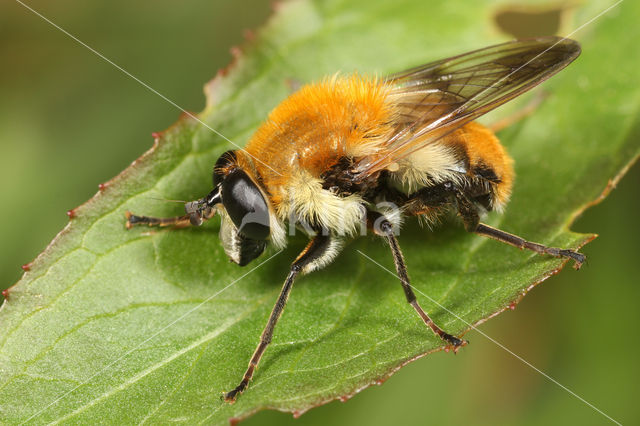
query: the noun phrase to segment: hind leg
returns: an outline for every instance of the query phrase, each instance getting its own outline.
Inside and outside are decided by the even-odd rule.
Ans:
[[[537,243],[529,241],[521,237],[479,222],[479,216],[478,209],[461,191],[455,195],[458,206],[458,210],[467,231],[502,242],[521,249],[527,249],[540,254],[550,255],[557,258],[565,258],[573,260],[575,269],[579,269],[586,259],[585,255],[573,250],[550,247]]]
[[[480,222],[479,208],[461,189],[451,182],[446,182],[432,187],[422,189],[400,201],[408,214],[417,215],[433,213],[448,207],[455,207],[467,231],[505,243],[521,249],[525,249],[559,258],[567,258],[575,261],[574,268],[579,269],[586,260],[585,255],[573,250],[550,247],[530,241],[518,236],[487,225]]]

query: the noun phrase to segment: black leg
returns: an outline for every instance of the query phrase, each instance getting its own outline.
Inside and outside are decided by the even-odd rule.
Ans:
[[[550,247],[537,243],[528,241],[520,237],[484,224],[479,222],[479,216],[477,208],[465,195],[459,192],[456,196],[458,207],[458,211],[464,223],[466,230],[513,246],[522,249],[528,249],[540,254],[545,254],[560,258],[564,257],[574,260],[574,267],[578,270],[586,259],[584,255],[573,250]]]
[[[433,321],[421,307],[418,302],[416,296],[411,287],[407,270],[403,256],[397,240],[393,232],[393,226],[389,221],[378,213],[374,212],[368,212],[368,218],[371,217],[370,221],[377,225],[374,231],[386,239],[392,252],[397,273],[409,304],[413,307],[420,316],[426,325],[438,336],[452,347],[455,353],[461,347],[467,344],[468,342],[445,332],[437,325]]]
[[[408,196],[400,194],[394,194],[394,201],[399,203],[407,214],[418,215],[431,215],[439,209],[454,206],[462,220],[467,231],[494,239],[521,249],[528,249],[540,254],[545,254],[560,258],[572,259],[575,263],[574,268],[579,269],[587,258],[582,254],[573,250],[550,247],[537,243],[528,241],[520,237],[481,223],[477,204],[469,198],[463,189],[459,188],[451,182],[445,182],[435,186],[424,188]]]
[[[466,230],[513,246],[522,249],[528,249],[540,254],[545,254],[560,258],[564,257],[574,260],[574,267],[578,270],[586,259],[584,255],[573,250],[550,247],[537,243],[528,241],[520,237],[481,223],[479,221],[478,207],[461,192],[456,193],[456,197],[458,212],[463,221]]]
[[[549,247],[538,243],[528,241],[520,237],[481,223],[479,223],[473,232],[494,239],[521,249],[527,249],[540,254],[545,254],[560,258],[568,258],[574,260],[574,269],[579,269],[586,259],[584,254],[568,249],[562,249],[553,247]]]
[[[262,333],[260,341],[249,363],[248,367],[240,384],[233,390],[225,393],[223,397],[226,402],[234,403],[238,395],[246,389],[264,352],[271,341],[275,326],[282,313],[288,298],[294,281],[297,275],[301,272],[307,272],[307,269],[314,269],[313,264],[327,254],[331,246],[331,238],[327,235],[323,235],[319,232],[309,243],[299,256],[292,264],[289,274],[285,281],[279,296],[268,320],[267,324]]]

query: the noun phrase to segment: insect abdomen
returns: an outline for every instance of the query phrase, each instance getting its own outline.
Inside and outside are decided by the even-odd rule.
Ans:
[[[513,161],[492,131],[479,123],[471,122],[460,129],[460,139],[466,149],[466,154],[468,158],[468,175],[473,179],[479,179],[486,182],[490,191],[490,206],[484,206],[493,209],[500,209],[505,205],[510,196],[514,178]]]

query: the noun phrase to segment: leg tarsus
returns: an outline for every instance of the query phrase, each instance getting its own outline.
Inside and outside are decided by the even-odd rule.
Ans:
[[[443,337],[442,335],[443,340],[448,341],[449,345],[445,347],[445,351],[448,352],[452,350],[454,354],[457,354],[457,351],[462,347],[467,345],[469,341],[462,339],[458,338],[447,333],[445,333]]]
[[[221,202],[220,187],[216,186],[206,197],[185,203],[184,206],[186,215],[181,216],[160,218],[156,217],[134,215],[130,211],[124,212],[127,219],[126,225],[127,229],[131,229],[135,225],[143,225],[164,227],[168,226],[181,227],[202,225],[203,221],[210,219],[215,215],[216,210],[215,206]]]
[[[452,335],[448,333],[443,330],[437,325],[432,320],[415,299],[415,295],[413,295],[414,300],[409,302],[423,320],[424,323],[438,336],[445,342],[449,344],[444,348],[447,352],[452,349],[454,353],[457,353],[458,349],[468,344],[468,341],[465,340]],[[413,293],[411,290],[411,295]]]
[[[570,258],[574,261],[574,265],[572,266],[577,270],[579,270],[586,260],[586,256],[583,254],[573,250],[567,249],[564,249],[560,250],[560,256]]]
[[[243,380],[236,388],[228,392],[223,392],[221,398],[224,402],[231,404],[235,403],[235,402],[237,398],[248,386],[248,381],[246,382]]]
[[[130,229],[138,225],[143,225],[164,227],[168,226],[181,227],[185,227],[191,225],[190,219],[189,215],[162,218],[156,217],[143,216],[133,215],[130,211],[126,211],[125,216],[127,220],[125,228]]]
[[[164,227],[172,226],[178,228],[190,226],[200,226],[206,220],[212,218],[215,214],[215,208],[207,206],[195,211],[197,202],[203,204],[203,199],[198,201],[190,202],[185,204],[187,212],[185,215],[172,217],[161,217],[141,216],[135,215],[128,211],[124,212],[127,220],[125,228],[130,229],[137,225],[147,225],[151,227],[155,226]]]

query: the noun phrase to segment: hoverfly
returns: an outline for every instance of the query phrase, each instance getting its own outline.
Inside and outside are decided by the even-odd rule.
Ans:
[[[213,172],[213,190],[205,197],[185,204],[186,215],[170,218],[136,216],[127,211],[127,225],[196,226],[218,213],[221,217],[220,238],[226,253],[232,261],[242,266],[259,256],[269,242],[280,249],[286,245],[285,225],[293,216],[305,221],[310,241],[293,263],[255,351],[239,386],[223,395],[226,402],[233,402],[247,387],[264,352],[271,341],[274,328],[283,310],[296,277],[324,267],[338,255],[345,239],[363,223],[388,242],[406,298],[430,329],[455,351],[468,342],[439,328],[421,307],[410,285],[406,266],[394,230],[396,220],[373,208],[378,201],[396,204],[403,216],[418,216],[432,221],[447,212],[456,211],[467,231],[542,254],[572,259],[579,268],[586,256],[573,250],[544,246],[481,223],[480,216],[487,211],[502,209],[510,197],[514,175],[511,159],[492,131],[473,120],[529,90],[564,68],[580,54],[579,43],[552,36],[504,43],[434,62],[381,79],[356,75],[332,77],[303,87],[277,106],[243,149],[225,152],[216,162]]]

